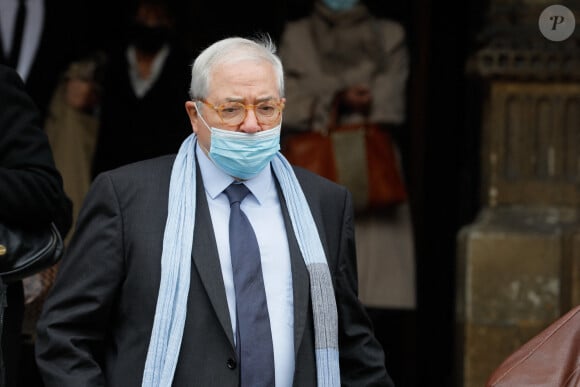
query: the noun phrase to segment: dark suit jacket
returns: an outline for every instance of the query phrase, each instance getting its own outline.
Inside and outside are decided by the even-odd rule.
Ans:
[[[47,387],[88,386],[140,386],[153,322],[160,279],[160,260],[167,205],[169,179],[174,156],[166,156],[120,168],[97,177],[81,211],[78,228],[62,264],[52,293],[47,300],[38,328],[37,361]],[[350,196],[344,188],[303,170],[296,170],[297,174],[310,205],[328,256],[338,305],[340,361],[343,386],[388,386],[392,384],[385,370],[382,350],[372,334],[369,322],[357,297],[356,263]],[[198,171],[197,207],[187,319],[174,381],[174,386],[239,386],[239,377],[231,325],[215,239],[200,173]],[[313,333],[308,274],[294,236],[291,232],[289,238],[294,295],[295,361],[294,387],[316,386]],[[293,230],[289,224],[286,206],[282,201],[287,230]]]
[[[65,196],[60,175],[56,169],[46,134],[40,129],[38,112],[24,88],[23,82],[13,69],[0,65],[0,224],[16,224],[22,227],[33,227],[56,220],[64,236],[71,225],[71,203]],[[21,281],[8,286],[8,307],[5,311],[2,339],[2,346],[7,373],[6,378],[8,386],[14,385],[17,368],[19,344],[23,310],[23,295]]]
[[[101,104],[100,124],[93,163],[93,175],[127,164],[177,152],[184,139],[191,134],[191,125],[183,107],[188,99],[188,86],[191,79],[191,61],[176,45],[172,45],[158,78],[142,98],[136,96],[132,86],[128,71],[129,67],[125,47],[111,58],[106,75]]]
[[[29,75],[25,80],[26,90],[32,98],[39,110],[43,121],[52,95],[57,85],[59,79],[71,61],[89,52],[88,43],[84,38],[87,34],[85,30],[86,20],[86,15],[81,1],[69,0],[50,1],[44,0],[44,17],[39,44],[35,53]],[[4,55],[4,50],[0,49],[0,63],[5,64],[7,59]],[[0,39],[0,48],[3,47]]]

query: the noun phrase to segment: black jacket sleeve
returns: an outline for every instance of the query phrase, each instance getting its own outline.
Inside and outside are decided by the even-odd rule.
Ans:
[[[32,226],[47,222],[54,221],[64,237],[70,228],[72,220],[71,203],[64,193],[62,179],[55,166],[48,140],[40,125],[39,113],[31,98],[26,93],[23,82],[15,71],[8,67],[0,65],[0,221],[25,226]]]

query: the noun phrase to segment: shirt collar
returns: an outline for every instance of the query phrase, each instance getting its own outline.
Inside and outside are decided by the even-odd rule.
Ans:
[[[211,198],[214,199],[224,191],[229,185],[235,181],[233,177],[227,174],[214,164],[211,160],[196,142],[196,154],[203,180],[205,189]],[[268,196],[268,190],[275,189],[274,180],[271,168],[267,166],[253,178],[243,181],[260,205],[264,204]]]
[[[148,90],[152,88],[154,83],[158,80],[162,73],[163,67],[170,52],[170,48],[168,44],[166,44],[156,53],[152,64],[150,76],[147,78],[141,78],[137,70],[138,66],[136,49],[133,45],[129,45],[126,52],[127,60],[129,64],[129,75],[131,84],[136,95],[141,98],[146,94]]]

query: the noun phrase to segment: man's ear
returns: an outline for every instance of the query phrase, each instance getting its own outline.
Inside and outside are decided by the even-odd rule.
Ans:
[[[194,132],[197,133],[198,118],[198,114],[197,110],[195,106],[195,102],[191,101],[186,101],[185,104],[185,108],[190,120],[191,125]]]
[[[197,118],[197,110],[195,106],[195,102],[193,101],[186,101],[185,104],[185,108],[187,113],[190,118],[191,119],[195,117]]]

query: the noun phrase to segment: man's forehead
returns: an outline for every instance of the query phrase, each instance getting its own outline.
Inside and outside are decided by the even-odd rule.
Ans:
[[[275,70],[271,63],[263,61],[258,63],[246,61],[242,62],[230,62],[221,64],[213,67],[209,73],[208,84],[208,97],[214,94],[219,94],[223,99],[238,100],[244,100],[248,94],[252,95],[253,99],[258,99],[265,100],[271,98],[279,98],[279,86]]]

